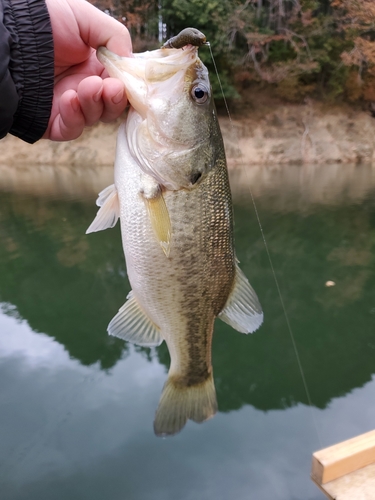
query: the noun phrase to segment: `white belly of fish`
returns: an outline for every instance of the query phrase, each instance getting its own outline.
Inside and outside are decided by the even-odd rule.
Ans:
[[[154,324],[160,329],[162,337],[171,345],[171,340],[167,338],[173,330],[175,336],[182,332],[184,320],[179,315],[179,308],[182,298],[179,292],[178,281],[181,277],[182,269],[176,269],[176,247],[174,243],[180,236],[180,231],[194,231],[183,223],[184,215],[169,212],[173,226],[173,233],[169,258],[166,256],[155,236],[144,200],[141,194],[141,181],[142,173],[138,165],[129,152],[124,127],[120,127],[115,167],[115,183],[118,193],[120,205],[120,218],[122,238],[128,274],[134,296]],[[169,197],[174,193],[167,193],[165,197],[167,206]]]

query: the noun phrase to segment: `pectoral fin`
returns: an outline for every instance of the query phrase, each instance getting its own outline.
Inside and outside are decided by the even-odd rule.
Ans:
[[[96,203],[100,208],[94,220],[85,233],[87,234],[114,227],[116,224],[120,214],[120,210],[117,190],[115,186],[111,185],[106,188],[100,192]]]
[[[218,317],[238,331],[242,333],[252,333],[259,328],[263,321],[263,312],[257,296],[246,277],[236,263],[236,276],[233,290],[229,297],[225,306]]]
[[[161,190],[160,189],[156,196],[150,198],[144,197],[145,202],[148,212],[153,231],[164,253],[168,257],[170,252],[171,224],[167,207]]]
[[[141,308],[138,302],[131,291],[125,304],[120,309],[108,326],[108,332],[109,334],[138,345],[146,347],[157,346],[161,344],[163,340],[160,331],[157,327],[148,317]]]

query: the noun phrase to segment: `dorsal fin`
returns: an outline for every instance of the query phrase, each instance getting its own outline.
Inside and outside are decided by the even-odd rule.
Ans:
[[[236,263],[236,270],[235,281],[233,289],[224,308],[221,312],[218,317],[238,331],[242,333],[252,333],[259,328],[263,321],[263,312],[257,296],[243,272]]]

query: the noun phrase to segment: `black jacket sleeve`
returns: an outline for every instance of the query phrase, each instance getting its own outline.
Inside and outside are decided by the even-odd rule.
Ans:
[[[54,78],[54,64],[52,31],[48,11],[44,0],[0,0],[0,138],[4,137],[8,132],[19,137],[28,143],[33,143],[42,137],[47,127],[51,111],[53,94]]]

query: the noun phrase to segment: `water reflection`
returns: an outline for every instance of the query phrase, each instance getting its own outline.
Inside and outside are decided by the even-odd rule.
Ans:
[[[361,202],[375,187],[375,165],[352,165],[330,164],[331,165],[277,166],[255,166],[237,165],[230,173],[232,191],[238,203],[249,198],[249,184],[255,198],[267,199],[267,208],[281,212],[291,210],[298,210],[317,205],[338,205]],[[0,192],[14,192],[59,198],[86,197],[95,197],[100,190],[113,182],[113,166],[76,167],[47,165],[0,165]]]
[[[103,368],[112,367],[128,348],[123,342],[103,334],[106,330],[108,319],[108,311],[115,312],[118,298],[126,286],[126,273],[122,255],[118,248],[119,236],[117,230],[108,233],[108,239],[97,241],[94,235],[90,243],[84,233],[88,221],[92,215],[92,207],[79,203],[67,203],[4,192],[1,196],[0,217],[1,238],[3,243],[0,247],[0,300],[16,306],[18,314],[27,320],[34,331],[47,333],[64,345],[71,355],[85,364],[100,362]]]
[[[309,167],[283,167],[271,183],[271,172],[258,174],[267,181],[254,183],[253,188],[264,229],[280,282],[314,405],[323,409],[331,400],[367,383],[374,372],[375,343],[373,337],[375,318],[374,285],[375,205],[374,200],[375,182],[373,170],[368,167],[326,166],[324,172],[317,166],[316,176]],[[90,181],[83,180],[84,199],[92,190],[92,198],[87,202],[77,199],[82,175],[65,176],[63,183],[48,184],[47,197],[41,196],[42,181],[23,186],[20,194],[16,180],[11,185],[1,173],[2,185],[0,212],[0,301],[12,305],[3,307],[6,314],[26,319],[33,331],[43,333],[56,339],[70,355],[84,365],[99,363],[101,369],[108,370],[129,352],[129,345],[106,334],[107,324],[123,303],[129,290],[118,228],[87,237],[84,233],[95,214],[94,193],[109,182],[103,178],[103,185],[94,188]],[[236,246],[242,268],[257,291],[264,309],[266,320],[262,330],[249,337],[241,335],[218,320],[216,324],[213,349],[213,362],[219,409],[224,412],[240,408],[247,403],[260,410],[281,409],[306,402],[306,397],[263,243],[242,174],[236,171],[232,177],[235,198]],[[138,348],[144,359],[157,360],[167,368],[169,357],[166,345],[154,351]],[[327,280],[335,281],[336,287],[324,287]],[[322,186],[326,186],[327,196],[322,196]],[[37,184],[37,196],[30,194]],[[297,168],[299,182],[294,181]]]
[[[36,195],[44,197],[61,197],[66,198],[79,197],[80,199],[97,194],[104,186],[113,183],[113,166],[92,167],[85,165],[84,169],[65,165],[57,167],[53,165],[0,165],[0,191],[23,193]]]
[[[162,367],[156,360],[149,362],[141,355],[134,352],[125,360],[121,360],[109,371],[100,370],[98,365],[87,367],[69,357],[63,346],[45,335],[33,333],[25,320],[21,326],[12,318],[0,314],[0,353],[7,356],[7,362],[0,363],[2,411],[0,415],[0,462],[6,465],[0,469],[0,486],[2,497],[7,500],[81,499],[87,496],[95,500],[125,498],[138,498],[148,500],[183,499],[199,498],[203,500],[229,498],[234,494],[239,499],[318,500],[317,491],[308,478],[310,451],[315,445],[315,436],[305,430],[310,410],[302,405],[286,410],[264,413],[250,407],[230,415],[220,414],[208,425],[199,427],[191,422],[174,440],[158,440],[153,437],[149,419],[157,404],[160,388],[165,378]],[[375,395],[375,383],[355,397],[356,408]],[[332,404],[341,412],[354,413],[354,408],[344,401]],[[361,423],[367,423],[369,415],[361,415]]]
[[[347,204],[359,203],[374,192],[375,184],[375,166],[369,165],[360,165],[322,164],[324,165],[284,166],[264,166],[247,168],[242,164],[231,172],[231,185],[238,203],[249,198],[249,184],[255,199],[262,199],[268,210],[273,210],[282,213],[290,211],[305,212],[309,210],[315,210],[316,206],[322,205],[339,206]]]

